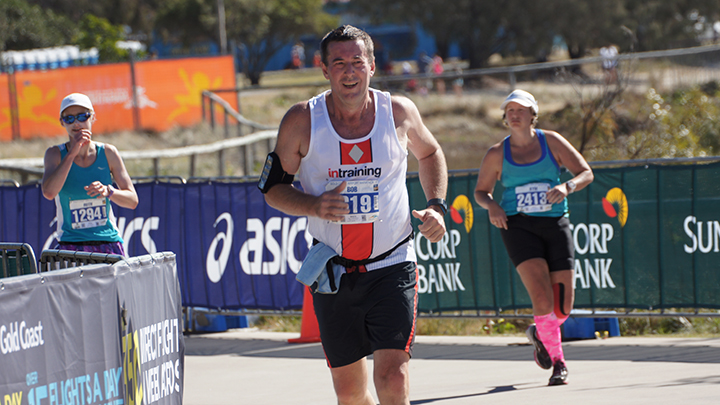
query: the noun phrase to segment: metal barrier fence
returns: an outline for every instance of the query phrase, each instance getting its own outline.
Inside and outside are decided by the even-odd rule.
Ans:
[[[720,250],[720,220],[716,209],[720,200],[720,163],[707,163],[707,158],[689,162],[682,160],[610,162],[619,166],[595,169],[595,181],[587,188],[570,196],[571,221],[575,248],[576,307],[595,311],[616,310],[620,316],[720,316],[720,273],[718,269]],[[252,177],[238,178],[210,178],[168,182],[150,181],[136,184],[141,203],[134,211],[118,207],[114,212],[129,255],[134,256],[161,250],[176,251],[184,306],[251,313],[291,313],[302,306],[302,287],[294,278],[307,249],[307,218],[288,216],[267,206]],[[433,244],[418,235],[415,242],[419,268],[419,309],[425,316],[506,317],[526,315],[531,303],[502,245],[498,231],[488,223],[486,212],[471,201],[477,173],[467,171],[451,171],[448,192],[452,215],[446,217],[447,235],[443,241]],[[37,185],[0,188],[0,240],[23,240],[40,250],[53,245],[54,205],[43,197]],[[415,173],[410,174],[407,181],[411,208],[424,208],[425,198]]]
[[[31,245],[27,243],[0,243],[0,278],[4,278],[21,275],[34,274],[38,272],[37,263],[35,255]]]
[[[90,252],[70,251],[64,250],[49,249],[42,251],[40,261],[40,272],[63,269],[85,265],[100,263],[111,264],[127,259],[121,255]]]

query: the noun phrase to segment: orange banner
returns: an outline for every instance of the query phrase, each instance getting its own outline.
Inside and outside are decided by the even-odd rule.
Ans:
[[[92,131],[107,133],[134,129],[131,72],[130,63],[87,66],[45,71],[22,71],[15,74],[20,135],[23,139],[61,136],[66,134],[59,120],[59,108],[62,98],[71,93],[78,92],[88,95],[93,103],[97,117]],[[231,56],[146,61],[135,63],[139,125],[141,130],[164,131],[176,125],[189,127],[201,121],[201,91],[219,88],[234,88],[236,84],[234,64]],[[12,130],[8,81],[8,75],[0,75],[0,140],[9,141],[12,137]],[[224,93],[220,95],[236,108],[237,100],[233,93]]]
[[[12,138],[12,131],[11,114],[9,94],[9,75],[4,74],[0,74],[0,141],[10,141]]]
[[[141,107],[140,120],[142,128],[147,128],[159,131],[164,131],[176,125],[189,126],[198,123],[201,119],[201,91],[222,88],[236,88],[236,83],[234,66],[232,56],[208,58],[193,58],[178,60],[160,60],[141,62],[136,65],[136,76],[139,87],[143,90],[145,97],[139,97],[139,103]],[[237,110],[237,100],[235,95],[231,93],[221,93],[219,94]]]

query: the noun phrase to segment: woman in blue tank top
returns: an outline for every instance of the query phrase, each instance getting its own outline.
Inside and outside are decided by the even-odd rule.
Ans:
[[[536,129],[538,106],[532,94],[522,90],[514,90],[502,104],[504,124],[510,129],[510,135],[490,148],[482,162],[474,194],[478,204],[487,210],[491,224],[499,228],[507,251],[531,299],[535,323],[528,328],[527,335],[534,347],[536,363],[543,369],[554,369],[548,385],[566,385],[568,372],[562,350],[560,326],[570,314],[574,297],[574,249],[569,223],[566,197],[571,193],[584,188],[594,180],[592,170],[582,156],[566,139],[556,132]],[[500,203],[494,200],[492,194],[497,180],[505,187]],[[560,166],[566,167],[575,177],[564,183],[560,182]]]
[[[119,254],[125,256],[122,238],[118,231],[110,202],[132,210],[138,205],[138,196],[117,149],[112,145],[92,141],[92,125],[96,118],[91,101],[85,94],[73,93],[62,99],[60,111],[60,122],[68,133],[69,142],[51,147],[45,152],[42,190],[45,198],[55,201],[57,213],[57,227],[58,249]],[[113,180],[118,187],[112,187]]]

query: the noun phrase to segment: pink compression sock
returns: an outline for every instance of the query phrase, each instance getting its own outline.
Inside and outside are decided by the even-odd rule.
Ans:
[[[558,319],[553,311],[549,314],[540,316],[534,316],[538,338],[540,339],[551,357],[553,364],[558,360],[564,360],[564,357],[561,344],[561,335],[560,326],[563,322]]]

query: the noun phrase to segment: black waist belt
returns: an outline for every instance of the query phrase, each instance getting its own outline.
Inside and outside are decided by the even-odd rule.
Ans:
[[[395,246],[391,249],[373,258],[366,259],[360,260],[351,260],[338,255],[330,259],[331,262],[342,266],[346,268],[350,268],[362,266],[383,260],[393,253],[397,248],[406,243],[414,237],[414,229],[411,233]],[[313,239],[313,246],[320,242],[317,239]]]

